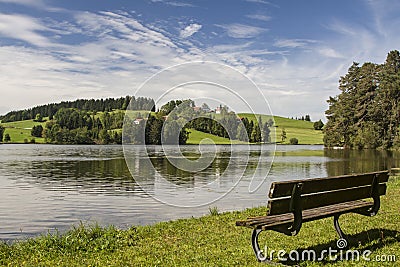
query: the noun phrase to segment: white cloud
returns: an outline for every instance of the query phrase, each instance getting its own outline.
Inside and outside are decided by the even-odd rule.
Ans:
[[[268,1],[262,0],[244,0],[247,2],[260,4],[269,5],[274,7],[279,8],[279,6],[275,4]]]
[[[37,32],[41,31],[48,31],[48,29],[44,26],[36,19],[24,15],[16,14],[0,14],[0,34],[7,37],[24,41],[37,46],[51,46],[51,41],[47,38]]]
[[[236,23],[232,23],[234,24],[215,25],[223,29],[227,32],[228,36],[235,38],[253,38],[266,31],[268,30],[263,28],[253,26]]]
[[[41,0],[0,0],[0,3],[6,3],[17,4],[30,6],[41,7],[45,6],[44,2]]]
[[[278,39],[274,44],[274,46],[282,48],[299,48],[306,47],[308,44],[315,43],[317,42],[315,40],[299,39]]]
[[[194,7],[194,5],[186,2],[174,1],[157,0],[151,0],[151,2],[156,3],[161,3],[172,6],[177,7]]]
[[[253,19],[264,21],[269,21],[273,18],[272,17],[264,15],[258,14],[249,14],[251,15],[246,15],[246,17]]]
[[[180,32],[180,37],[183,38],[187,38],[191,36],[197,32],[202,28],[202,25],[194,23],[187,26],[183,29]]]
[[[36,8],[37,9],[44,10],[52,12],[63,12],[67,11],[61,8],[58,8],[50,6],[45,2],[47,0],[0,0],[0,3],[8,4],[13,5],[19,5]]]
[[[323,47],[323,48],[318,49],[318,52],[322,55],[326,57],[337,58],[346,58],[346,57],[342,55],[338,52],[331,48],[327,47]]]
[[[271,3],[264,0],[247,0],[245,1],[255,3],[265,4],[269,4]]]

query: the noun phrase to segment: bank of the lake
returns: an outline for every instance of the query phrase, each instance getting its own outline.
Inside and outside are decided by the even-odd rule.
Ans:
[[[95,226],[77,226],[68,232],[61,235],[46,235],[23,241],[0,245],[0,264],[10,266],[157,266],[258,266],[249,243],[250,230],[242,227],[235,227],[235,221],[241,219],[262,214],[266,212],[265,206],[241,211],[223,213],[216,215],[214,210],[211,215],[201,217],[158,223],[151,226],[141,226],[133,227],[127,230],[120,230],[113,227],[103,228]],[[400,177],[391,177],[388,184],[387,196],[382,197],[381,209],[377,216],[371,218],[353,214],[342,216],[341,221],[343,230],[350,235],[351,240],[349,249],[356,249],[360,251],[371,250],[370,261],[353,262],[349,261],[333,262],[326,258],[323,262],[299,262],[301,266],[337,265],[346,266],[357,264],[365,266],[393,266],[400,262],[400,212]],[[290,251],[290,250],[313,249],[319,252],[330,247],[336,247],[337,236],[333,227],[332,218],[306,223],[296,237],[288,237],[275,232],[267,232],[261,236],[260,244],[265,244],[270,249]],[[379,262],[374,260],[383,255],[395,255],[397,262]]]

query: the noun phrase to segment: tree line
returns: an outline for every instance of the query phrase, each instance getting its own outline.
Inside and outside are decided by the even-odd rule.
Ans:
[[[217,115],[201,111],[196,111],[192,108],[195,106],[194,101],[190,100],[173,100],[163,105],[155,115],[150,115],[146,120],[134,121],[135,117],[125,121],[125,126],[129,131],[124,132],[124,142],[138,144],[146,143],[147,144],[176,144],[178,139],[179,144],[185,144],[189,136],[189,129],[191,128],[201,132],[208,133],[233,140],[237,140],[254,143],[270,142],[270,128],[273,124],[272,118],[267,122],[263,123],[260,117],[254,121],[247,118],[240,118],[233,112],[228,112],[228,107],[221,107],[221,113]]]
[[[368,148],[372,149],[379,148],[385,149],[396,148],[400,148],[400,138],[399,134],[400,118],[400,56],[399,51],[395,50],[389,52],[385,61],[383,64],[378,64],[367,62],[361,65],[355,61],[350,67],[346,75],[340,78],[339,83],[340,94],[334,97],[330,97],[328,101],[329,108],[326,112],[327,118],[327,122],[324,129],[324,140],[325,146],[330,147],[338,146],[358,149]]]
[[[31,136],[36,137],[43,137],[47,143],[62,144],[107,144],[114,143],[118,144],[125,143],[158,145],[163,144],[186,144],[189,134],[189,128],[221,137],[253,143],[270,142],[270,128],[273,124],[272,118],[267,122],[263,123],[260,117],[256,119],[240,118],[233,111],[229,112],[227,107],[220,107],[221,114],[214,114],[198,110],[194,111],[195,103],[191,100],[173,100],[165,104],[156,113],[153,100],[145,98],[133,98],[128,113],[132,115],[125,119],[125,110],[129,104],[130,97],[117,99],[122,106],[116,110],[110,111],[97,112],[97,107],[93,110],[80,109],[79,107],[87,107],[98,100],[77,100],[70,108],[71,103],[64,102],[59,104],[58,109],[48,120],[44,125],[35,125],[31,130]],[[42,122],[47,113],[43,112],[35,115],[34,121]],[[144,112],[144,117],[139,113],[129,113],[135,109],[146,109],[154,112]],[[50,104],[31,109],[32,113],[41,112],[40,108],[47,108],[54,104]],[[122,129],[125,124],[124,140],[123,139]],[[4,128],[0,128],[0,135],[4,133]],[[108,103],[114,103],[111,99]]]
[[[34,119],[40,121],[38,118],[48,117],[52,120],[57,111],[63,108],[70,108],[95,112],[108,112],[119,109],[122,110],[126,110],[129,105],[129,110],[150,110],[155,111],[155,103],[153,99],[144,97],[126,96],[127,97],[99,99],[80,99],[73,101],[64,101],[60,103],[53,103],[44,105],[36,106],[32,108],[16,111],[12,111],[0,117],[1,122],[9,122]]]

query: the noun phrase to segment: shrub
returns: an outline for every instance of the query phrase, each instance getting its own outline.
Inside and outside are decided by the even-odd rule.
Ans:
[[[313,123],[315,124],[313,126],[315,130],[322,130],[324,125],[324,123],[320,120]]]
[[[291,138],[290,140],[290,144],[293,145],[297,145],[298,143],[298,139],[296,138]]]
[[[4,136],[4,142],[10,142],[11,140],[11,138],[9,134],[7,132]]]

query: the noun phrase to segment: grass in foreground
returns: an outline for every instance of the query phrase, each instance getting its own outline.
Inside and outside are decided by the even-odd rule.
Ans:
[[[120,230],[113,227],[103,228],[96,226],[89,227],[81,225],[61,235],[47,235],[15,243],[11,245],[0,244],[0,265],[19,266],[159,266],[258,266],[250,245],[250,229],[235,226],[235,220],[264,214],[267,210],[263,207],[249,209],[241,212],[231,212],[219,214],[210,210],[211,215],[198,218],[184,219],[174,221],[158,223],[152,226],[143,226],[133,227],[127,230]],[[390,179],[387,195],[382,198],[381,210],[377,216],[371,218],[354,214],[348,214],[341,217],[341,225],[344,231],[350,235],[351,241],[348,249],[371,250],[370,258],[374,260],[377,255],[395,255],[397,262],[386,262],[366,261],[358,262],[344,261],[332,262],[327,260],[323,262],[315,262],[309,261],[297,263],[302,266],[336,265],[341,266],[359,265],[364,266],[394,266],[400,264],[400,203],[399,199],[400,191],[400,177]],[[337,237],[333,225],[332,217],[304,224],[299,234],[293,238],[272,231],[268,231],[261,234],[260,245],[266,244],[269,249],[290,251],[290,250],[313,249],[320,251],[329,247],[336,248]]]

